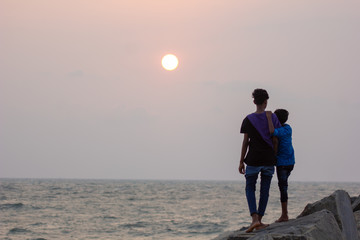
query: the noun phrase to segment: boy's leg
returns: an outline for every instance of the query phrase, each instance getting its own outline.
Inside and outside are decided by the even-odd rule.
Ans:
[[[274,171],[274,166],[263,166],[261,172],[261,181],[260,192],[259,207],[258,212],[261,217],[264,216],[266,208],[268,202],[270,186],[272,178]]]
[[[283,202],[287,202],[288,197],[287,194],[288,183],[287,180],[288,176],[288,172],[285,166],[277,166],[276,170],[277,174],[278,181],[278,185],[280,192],[280,201]]]
[[[274,222],[284,222],[289,220],[287,207],[288,203],[286,202],[281,202],[281,205],[282,213],[279,219]]]
[[[246,178],[246,196],[251,217],[254,213],[257,213],[256,198],[255,193],[256,187],[256,183],[258,175],[247,175]]]
[[[245,171],[246,185],[245,192],[246,190],[246,196],[250,213],[250,215],[254,215],[252,214],[257,213],[256,198],[255,194],[256,188],[256,184],[259,172],[258,167],[248,166],[247,166]]]
[[[293,169],[293,165],[289,166],[278,166],[277,169],[278,184],[280,192],[280,198],[282,210],[282,213],[280,217],[277,221],[278,222],[288,221],[288,213],[287,209],[288,195],[287,191],[288,189],[288,176],[289,178],[291,172]]]
[[[249,228],[248,228],[246,232],[250,232],[260,225],[258,218],[257,208],[256,203],[256,195],[255,197],[256,183],[257,182],[259,167],[247,166],[245,175],[246,181],[246,187],[245,192],[246,190],[246,196],[250,213],[250,214],[252,218],[252,222]]]

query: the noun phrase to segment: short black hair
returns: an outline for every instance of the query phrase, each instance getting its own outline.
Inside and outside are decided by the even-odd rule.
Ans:
[[[283,109],[278,109],[273,113],[275,113],[281,124],[283,124],[288,120],[289,112],[287,110]]]
[[[264,103],[268,98],[269,100],[269,96],[266,90],[262,89],[255,89],[252,94],[253,98],[254,98],[254,102],[256,105],[260,105]]]

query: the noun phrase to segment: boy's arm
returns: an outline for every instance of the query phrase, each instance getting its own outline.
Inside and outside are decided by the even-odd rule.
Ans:
[[[247,133],[245,133],[244,136],[242,146],[240,160],[239,171],[241,174],[245,174],[245,169],[244,160],[249,144],[249,137]]]
[[[273,135],[272,140],[274,149],[275,155],[277,155],[278,149],[278,138],[274,136]]]
[[[268,123],[270,134],[273,134],[275,130],[274,127],[272,120],[272,112],[270,111],[266,111],[266,116],[268,120]]]
[[[268,120],[269,131],[271,135],[273,134],[275,130],[274,125],[272,121],[272,112],[270,111],[266,111],[266,115]],[[275,154],[276,156],[278,149],[278,138],[274,136],[272,136],[272,140]]]
[[[276,128],[273,134],[273,136],[279,137],[280,138],[284,136],[291,136],[292,134],[292,130],[290,126],[291,125],[285,125],[279,128]]]

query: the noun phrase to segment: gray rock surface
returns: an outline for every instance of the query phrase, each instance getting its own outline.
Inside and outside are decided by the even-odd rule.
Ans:
[[[357,209],[359,206],[360,197],[350,199],[349,195],[344,190],[337,190],[331,195],[319,201],[307,205],[302,213],[297,218],[281,223],[273,223],[267,228],[249,233],[245,233],[246,227],[236,231],[224,233],[213,240],[217,240],[294,240],[321,240],[325,239],[334,240],[360,240],[360,210],[354,211],[353,213],[352,209]]]
[[[245,239],[254,240],[338,240],[342,239],[341,229],[338,226],[333,214],[327,210],[323,210],[318,212],[317,212],[301,218],[291,220],[287,222],[277,223],[272,224],[268,227],[264,229],[256,231],[252,233],[245,233],[245,231],[239,231],[233,232],[229,234],[220,236],[215,240],[247,240]]]
[[[359,210],[360,210],[360,195],[352,202],[352,206],[353,212],[355,212]]]
[[[360,210],[359,210],[355,212],[354,211],[355,222],[356,220],[358,235],[360,239]]]
[[[342,190],[336,190],[333,194],[318,201],[314,203],[307,205],[304,210],[298,217],[302,217],[324,209],[331,211],[334,215],[337,222],[339,226],[342,231],[342,235],[344,240],[355,240],[359,239],[358,236],[356,223],[351,204],[350,195],[349,197],[348,193]]]
[[[270,236],[275,240],[286,239],[290,239],[323,240],[338,240],[342,238],[341,230],[339,228],[333,215],[330,211],[326,210],[322,210],[298,219],[291,220],[287,222],[273,224],[267,228],[261,230],[253,237],[249,238],[249,240],[263,240],[266,235]]]

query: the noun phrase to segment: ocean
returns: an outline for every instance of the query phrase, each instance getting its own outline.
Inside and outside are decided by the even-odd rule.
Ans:
[[[195,181],[131,180],[75,180],[53,179],[0,179],[0,239],[136,239],[175,239],[211,239],[226,231],[233,231],[250,224],[250,218],[244,191],[245,185],[244,181]],[[360,192],[360,183],[326,183],[304,182],[289,182],[289,218],[295,218],[303,209],[307,203],[314,202],[329,195],[339,188],[346,191],[352,196],[358,196]],[[276,177],[272,183],[269,202],[263,220],[266,224],[273,222],[279,217],[281,212]]]

